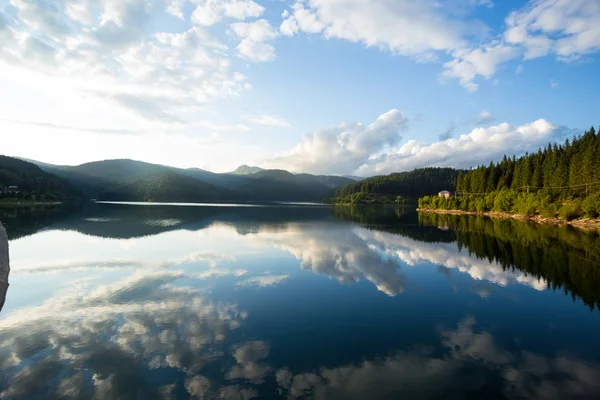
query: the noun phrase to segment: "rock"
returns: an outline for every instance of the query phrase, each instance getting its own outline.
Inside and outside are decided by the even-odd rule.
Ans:
[[[9,256],[8,239],[6,231],[1,222],[0,223],[0,312],[4,304],[9,284],[8,283],[8,277],[10,269],[9,266]]]

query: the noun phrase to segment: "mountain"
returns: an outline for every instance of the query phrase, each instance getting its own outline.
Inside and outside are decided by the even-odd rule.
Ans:
[[[100,200],[131,201],[207,202],[224,201],[242,201],[246,197],[228,189],[216,186],[189,175],[203,176],[212,173],[198,169],[187,174],[176,168],[126,159],[116,159],[88,163],[77,166],[53,166],[46,163],[43,168],[79,187],[91,198]]]
[[[23,199],[34,200],[70,200],[82,197],[81,193],[76,187],[65,180],[43,170],[38,166],[32,163],[16,158],[0,155],[0,192],[4,188],[8,189],[11,186],[17,186],[18,197]]]
[[[245,165],[241,165],[234,171],[229,174],[238,175],[249,175],[254,174],[258,172],[264,171],[265,170],[259,167]]]
[[[91,198],[104,200],[202,202],[249,201],[321,201],[332,196],[335,189],[353,182],[351,179],[334,176],[319,176],[307,174],[295,174],[282,170],[265,170],[255,167],[241,166],[237,171],[247,167],[249,172],[253,167],[257,171],[248,175],[231,173],[219,174],[197,168],[183,169],[125,159],[119,160],[108,160],[88,163],[77,166],[58,166],[42,163],[38,163],[42,168],[70,182],[78,187]]]
[[[323,176],[318,176],[307,174],[293,174],[284,170],[264,170],[251,175],[251,179],[244,185],[237,189],[242,191],[261,201],[305,201],[312,202],[321,201],[331,196],[335,189],[352,182],[351,180],[343,177]]]
[[[378,176],[365,179],[359,182],[352,183],[337,190],[334,202],[344,204],[379,203],[386,203],[409,199],[415,199],[427,195],[436,194],[443,190],[451,190],[455,187],[460,171],[452,168],[423,168],[408,172],[396,173],[386,176]]]

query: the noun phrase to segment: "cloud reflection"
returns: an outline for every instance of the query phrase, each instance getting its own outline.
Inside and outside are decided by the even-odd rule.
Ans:
[[[362,228],[331,224],[323,225],[316,224],[306,225],[297,224],[275,232],[262,231],[251,236],[247,239],[266,246],[274,246],[290,253],[300,260],[302,268],[318,274],[330,276],[343,283],[353,283],[362,280],[370,281],[382,292],[390,296],[394,296],[402,292],[406,286],[405,267],[431,263],[443,267],[447,277],[452,269],[468,275],[473,279],[485,281],[504,286],[515,284],[525,285],[538,290],[544,290],[548,287],[546,282],[518,271],[507,271],[498,263],[480,259],[458,250],[454,243],[430,243],[417,241],[403,236]]]
[[[162,389],[154,386],[147,372],[164,368],[171,368],[192,377],[207,365],[220,359],[226,352],[227,337],[242,324],[247,315],[234,304],[215,303],[207,300],[198,289],[174,286],[173,283],[184,276],[180,271],[163,271],[158,273],[137,274],[123,281],[93,288],[74,289],[50,300],[40,306],[22,309],[0,320],[0,358],[6,379],[0,386],[0,398],[11,398],[40,396],[44,393],[57,397],[70,393],[74,396],[105,398],[142,397],[147,399]],[[200,380],[196,379],[187,385],[195,391],[200,391]]]
[[[512,353],[500,346],[490,332],[477,332],[475,318],[466,316],[455,329],[440,330],[441,344],[445,350],[443,355],[437,356],[432,349],[418,349],[401,352],[381,359],[367,360],[360,363],[331,368],[323,368],[317,371],[292,374],[288,368],[280,369],[276,374],[277,382],[285,391],[289,399],[303,398],[326,399],[366,399],[409,398],[429,399],[446,398],[489,398],[495,396],[511,399],[523,398],[538,399],[595,398],[600,395],[600,367],[569,356],[547,357],[523,351]]]

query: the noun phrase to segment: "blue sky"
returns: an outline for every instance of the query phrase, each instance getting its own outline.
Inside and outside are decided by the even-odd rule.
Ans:
[[[2,153],[60,164],[75,164],[109,158],[129,158],[170,165],[228,171],[243,163],[317,173],[372,175],[432,165],[466,167],[499,158],[505,153],[520,154],[598,124],[597,115],[600,104],[599,56],[600,46],[600,2],[593,0],[538,0],[530,1],[456,0],[310,0],[299,1],[239,0],[0,0],[0,129]]]

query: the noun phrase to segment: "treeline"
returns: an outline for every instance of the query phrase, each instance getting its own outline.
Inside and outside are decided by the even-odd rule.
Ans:
[[[459,171],[452,168],[431,168],[418,169],[408,172],[396,173],[386,176],[377,176],[344,186],[336,191],[335,203],[342,204],[382,203],[405,203],[411,199],[415,199],[433,192],[452,189],[456,186]]]
[[[473,169],[459,176],[456,185],[456,195],[448,199],[431,196],[420,199],[419,208],[444,209],[451,209],[482,212],[490,211],[511,212],[549,217],[559,216],[566,219],[571,219],[586,216],[594,218],[600,216],[600,136],[593,127],[582,135],[566,141],[563,145],[551,144],[535,153],[518,158],[504,156],[502,161]]]
[[[459,250],[466,249],[470,255],[493,262],[498,262],[504,269],[513,271],[517,269],[547,282],[549,289],[562,290],[574,298],[580,298],[591,310],[600,308],[600,234],[593,232],[586,232],[574,229],[564,228],[549,225],[533,226],[519,221],[478,217],[431,214],[419,214],[419,221],[425,225],[442,226],[449,228],[456,233],[456,239]]]

